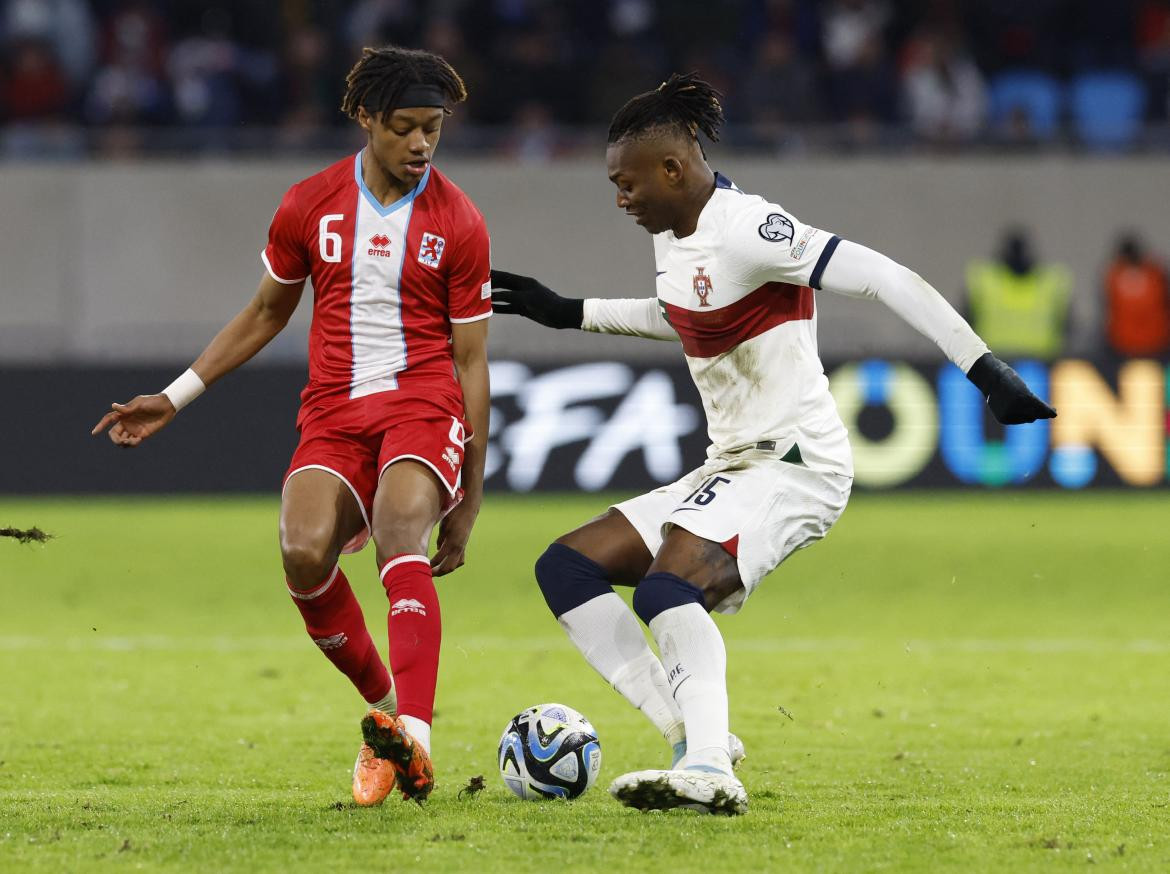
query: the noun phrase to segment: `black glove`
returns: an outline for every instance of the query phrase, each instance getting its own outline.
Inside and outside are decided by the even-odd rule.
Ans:
[[[977,360],[967,373],[967,377],[985,395],[989,408],[999,423],[1007,425],[1028,423],[1041,419],[1055,418],[1056,411],[1032,393],[1024,382],[1013,369],[990,353],[986,353]]]
[[[580,329],[583,324],[583,299],[563,298],[533,278],[492,269],[491,276],[493,312],[519,315],[549,327],[559,329],[571,328]]]

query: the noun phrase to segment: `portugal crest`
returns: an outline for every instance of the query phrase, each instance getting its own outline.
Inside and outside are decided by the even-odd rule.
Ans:
[[[693,280],[693,288],[699,299],[699,307],[709,307],[708,297],[714,289],[710,277],[704,273],[705,267],[698,267]]]

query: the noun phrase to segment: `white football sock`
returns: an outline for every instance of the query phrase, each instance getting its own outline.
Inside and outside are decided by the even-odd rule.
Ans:
[[[566,612],[557,618],[571,640],[594,669],[635,707],[645,714],[672,745],[685,738],[683,715],[672,696],[662,664],[647,644],[640,624],[630,609],[616,593],[608,592]]]
[[[372,702],[368,704],[369,709],[374,709],[391,716],[397,715],[397,702],[396,689],[392,686],[390,690],[385,697],[376,702]]]
[[[411,735],[423,748],[429,756],[431,747],[431,725],[416,717],[403,714],[400,718],[407,730]]]
[[[687,743],[686,766],[713,768],[731,774],[728,746],[728,700],[726,682],[726,651],[720,632],[706,610],[696,602],[666,609],[653,618],[649,627],[658,645],[675,700],[684,717]]]

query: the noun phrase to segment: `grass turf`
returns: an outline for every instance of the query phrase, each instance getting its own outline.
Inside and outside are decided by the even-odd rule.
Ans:
[[[857,496],[828,541],[791,558],[737,616],[717,619],[728,640],[732,728],[745,739],[749,757],[740,773],[751,794],[751,812],[736,820],[626,810],[608,798],[604,784],[627,769],[663,766],[669,754],[660,736],[585,665],[548,614],[531,578],[531,564],[548,540],[605,506],[600,496],[490,497],[475,534],[470,566],[440,582],[445,638],[434,752],[439,786],[425,808],[396,802],[371,810],[355,808],[347,791],[361,708],[349,686],[309,644],[281,586],[273,500],[2,500],[0,525],[39,526],[56,536],[46,546],[0,542],[0,870],[455,870],[466,871],[625,870],[1079,870],[1090,862],[1120,870],[1170,870],[1170,510],[1163,494],[971,494]],[[603,767],[599,786],[572,804],[522,802],[508,794],[495,774],[495,745],[508,718],[527,705],[558,699],[589,715],[602,737]],[[385,608],[369,552],[345,562],[379,642]],[[469,778],[484,774],[488,788],[472,797],[458,795]]]

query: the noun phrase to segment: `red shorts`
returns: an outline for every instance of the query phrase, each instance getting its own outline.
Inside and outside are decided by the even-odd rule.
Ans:
[[[433,406],[400,398],[393,392],[380,392],[368,396],[302,411],[299,421],[301,436],[284,479],[285,487],[291,477],[304,470],[315,469],[324,470],[343,480],[357,502],[366,526],[344,547],[344,552],[355,552],[364,547],[370,536],[374,497],[381,476],[392,463],[408,459],[424,464],[434,472],[448,493],[443,509],[444,516],[462,500],[461,476],[467,427],[461,418],[443,413]]]

